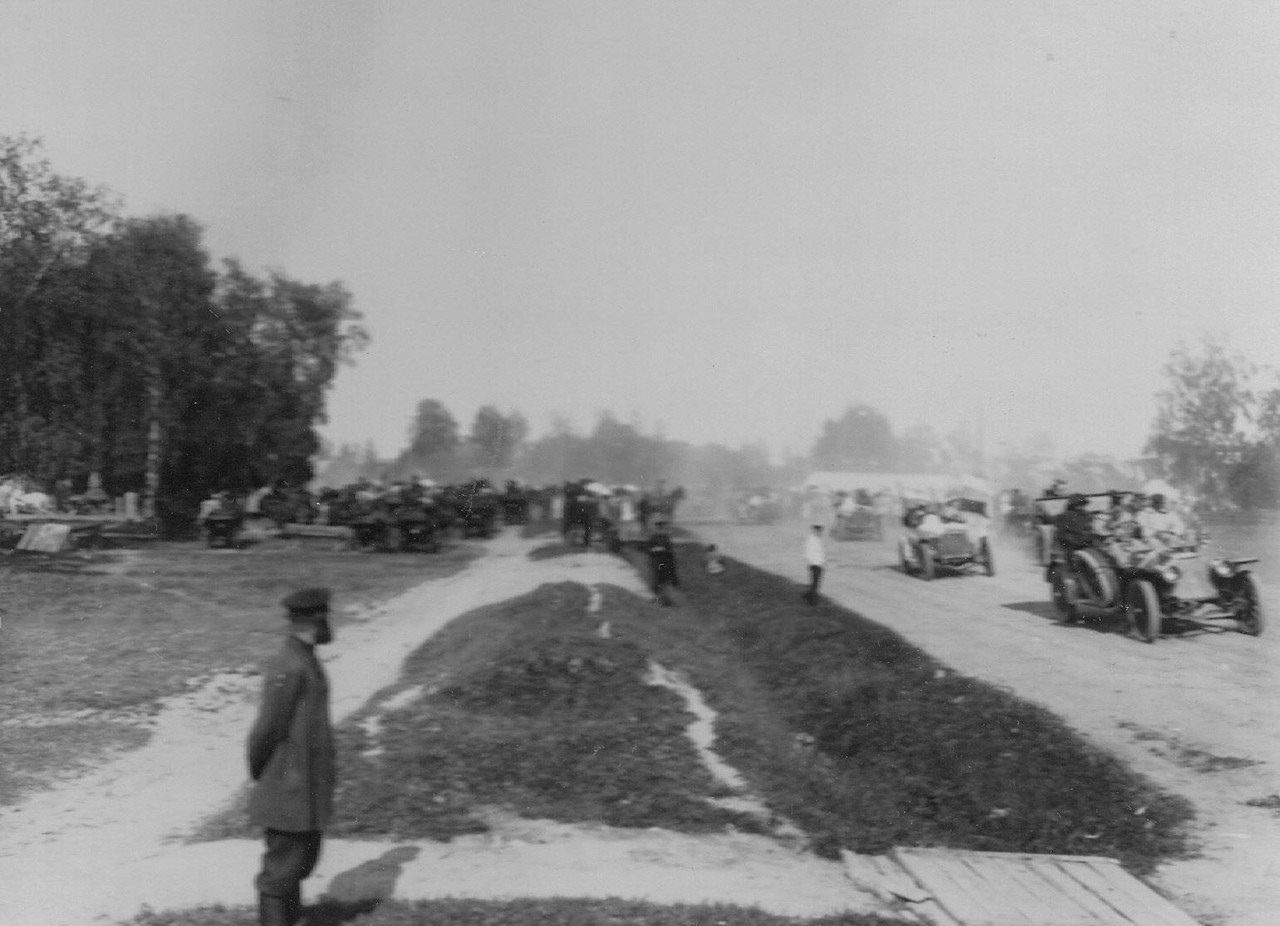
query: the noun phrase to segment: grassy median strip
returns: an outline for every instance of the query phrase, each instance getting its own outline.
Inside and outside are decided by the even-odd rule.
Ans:
[[[730,559],[727,572],[714,578],[701,571],[697,546],[683,543],[679,549],[683,605],[641,643],[660,661],[684,670],[719,714],[717,750],[760,790],[771,808],[797,823],[826,855],[842,848],[875,854],[896,845],[1111,856],[1140,873],[1164,859],[1184,852],[1189,806],[1084,741],[1051,713],[987,684],[952,672],[895,633],[835,604],[805,605],[798,584]]]
[[[780,916],[755,909],[730,905],[661,905],[618,899],[594,900],[555,898],[496,901],[449,899],[412,902],[394,901],[364,901],[348,903],[323,900],[307,909],[312,926],[483,926],[895,926],[903,921],[853,914],[808,918]],[[256,910],[215,906],[189,910],[145,913],[128,922],[132,926],[254,926],[258,922]]]
[[[335,588],[335,622],[340,626],[356,610],[382,602],[426,580],[456,572],[477,555],[473,547],[457,545],[437,554],[362,554],[298,542],[270,541],[244,551],[210,551],[197,544],[162,543],[142,549],[54,556],[14,553],[0,559],[0,612],[4,621],[0,645],[0,701],[6,708],[0,727],[0,805],[12,803],[39,781],[87,767],[112,750],[137,745],[147,734],[138,725],[163,697],[180,694],[219,671],[252,671],[275,646],[282,626],[279,601],[291,588],[322,583]]]
[[[463,615],[446,625],[408,658],[399,684],[337,730],[341,767],[331,836],[387,834],[402,838],[448,839],[460,834],[485,831],[484,809],[492,806],[526,817],[633,827],[658,827],[689,833],[719,830],[730,824],[747,830],[760,828],[754,817],[716,807],[706,799],[723,795],[683,732],[690,719],[677,695],[646,682],[647,654],[631,636],[599,636],[599,621],[587,615],[588,591],[576,583],[547,584],[526,595]],[[654,608],[625,592],[610,599],[607,619],[635,625],[654,620]],[[204,828],[204,837],[250,835],[237,808]],[[386,708],[402,692],[410,692],[408,703]]]

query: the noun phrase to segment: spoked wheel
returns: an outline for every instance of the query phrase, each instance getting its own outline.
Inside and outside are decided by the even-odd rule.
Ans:
[[[1064,622],[1073,623],[1079,620],[1079,613],[1076,608],[1074,599],[1073,580],[1069,578],[1062,567],[1056,567],[1052,569],[1050,581],[1053,604],[1056,610]]]
[[[909,546],[909,542],[904,539],[899,541],[899,551],[900,565],[905,575],[912,575],[916,569],[912,557],[908,555]]]
[[[932,547],[927,544],[922,544],[920,549],[921,569],[922,578],[927,581],[934,580],[936,573],[936,564],[935,553]]]
[[[1105,557],[1094,549],[1081,549],[1074,554],[1077,562],[1083,567],[1081,571],[1089,591],[1098,604],[1104,607],[1110,607],[1116,603],[1119,585],[1114,569]]]
[[[1037,563],[1043,567],[1049,564],[1053,546],[1052,540],[1053,532],[1050,526],[1038,524],[1035,527],[1035,552]]]
[[[1131,584],[1126,595],[1126,610],[1130,631],[1141,640],[1148,643],[1154,643],[1161,631],[1162,614],[1158,596],[1150,581],[1138,579]]]
[[[989,577],[995,576],[996,571],[993,552],[988,538],[983,537],[980,543],[980,554],[985,573]]]
[[[1245,575],[1242,580],[1237,595],[1238,619],[1238,628],[1241,633],[1253,636],[1260,636],[1265,626],[1265,619],[1258,593],[1257,585],[1251,575]]]

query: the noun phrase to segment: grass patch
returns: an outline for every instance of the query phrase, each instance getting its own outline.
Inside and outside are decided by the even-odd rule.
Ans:
[[[586,616],[587,590],[574,582],[542,586],[529,594],[461,616],[445,626],[408,659],[397,690],[420,686],[423,694],[409,704],[387,711],[375,703],[340,726],[337,735],[341,766],[332,835],[394,834],[398,838],[448,839],[460,834],[486,831],[483,810],[494,805],[526,817],[630,827],[659,827],[687,833],[715,831],[730,825],[747,830],[760,828],[752,817],[712,805],[705,799],[723,794],[683,732],[690,718],[677,694],[646,683],[647,653],[633,638],[599,637],[596,622]],[[609,619],[640,623],[655,618],[652,607],[625,593],[609,603]],[[203,828],[202,837],[248,835],[238,808]],[[364,720],[379,717],[379,732],[371,739]]]
[[[877,854],[895,845],[1113,856],[1137,872],[1149,871],[1161,859],[1186,852],[1185,831],[1191,807],[1083,740],[1054,715],[985,683],[956,674],[890,630],[829,602],[812,608],[801,601],[798,584],[732,560],[726,574],[712,578],[701,571],[697,546],[678,546],[684,608],[673,609],[663,624],[614,625],[618,636],[634,635],[659,661],[684,670],[719,714],[717,751],[747,777],[775,811],[792,818],[826,855],[842,848]]]
[[[572,583],[545,586],[530,595],[471,613],[448,624],[410,658],[398,689],[421,686],[421,698],[392,710],[373,706],[339,730],[342,768],[335,835],[379,833],[441,839],[482,829],[484,808],[496,805],[525,816],[701,832],[729,825],[758,830],[763,824],[707,803],[720,792],[682,733],[688,718],[675,695],[642,682],[648,657],[684,672],[718,713],[716,748],[773,810],[802,828],[816,851],[833,858],[841,848],[877,854],[895,845],[1113,856],[1140,874],[1184,850],[1190,807],[1083,740],[1053,715],[988,684],[953,673],[897,634],[831,603],[805,606],[794,583],[733,560],[718,578],[703,573],[697,544],[680,544],[681,607],[655,608],[624,589],[606,587],[600,619],[608,619],[612,635],[603,640],[586,614],[587,589]],[[378,714],[382,729],[372,741],[360,721]],[[222,834],[248,834],[237,821]]]
[[[0,663],[0,699],[8,719],[17,721],[84,710],[107,711],[133,710],[187,690],[219,671],[253,671],[275,643],[282,625],[279,601],[290,589],[322,581],[335,589],[334,623],[339,627],[356,611],[381,602],[425,580],[457,572],[478,553],[471,547],[457,546],[432,556],[413,554],[366,555],[306,546],[297,542],[268,542],[242,552],[210,551],[195,543],[156,543],[144,549],[50,557],[17,554],[0,559],[0,614],[4,618]],[[0,745],[6,758],[0,777],[0,804],[12,803],[49,771],[96,761],[112,749],[137,745],[138,729],[122,724],[104,724],[94,733],[51,732],[56,728],[0,728]],[[49,739],[47,746],[24,743],[28,739]]]
[[[448,899],[412,902],[396,901],[365,901],[349,903],[324,900],[307,908],[310,926],[471,926],[678,926],[894,926],[902,921],[852,914],[814,918],[798,918],[775,915],[756,909],[730,905],[661,905],[617,899],[593,900],[555,898],[495,901]],[[127,926],[257,926],[257,913],[247,907],[231,908],[216,906],[181,911],[147,912],[129,921]]]
[[[96,759],[115,751],[137,747],[145,743],[149,735],[146,729],[135,724],[114,723],[87,720],[31,728],[15,725],[0,725],[0,754],[4,757],[3,768],[0,772],[0,805],[15,803],[26,792],[47,786],[52,780],[69,780],[89,770]]]

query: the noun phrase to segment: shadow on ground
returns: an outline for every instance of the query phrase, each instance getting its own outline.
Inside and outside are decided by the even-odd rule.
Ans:
[[[337,875],[331,880],[327,892],[310,908],[307,922],[315,926],[334,926],[352,921],[371,912],[394,895],[396,882],[405,864],[416,858],[420,851],[417,847],[401,846],[390,850],[379,857]]]

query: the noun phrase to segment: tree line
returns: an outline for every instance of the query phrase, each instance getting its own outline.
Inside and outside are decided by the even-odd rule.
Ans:
[[[329,475],[347,478],[408,478],[419,473],[448,479],[481,472],[549,483],[573,476],[592,476],[614,484],[652,485],[658,479],[706,487],[797,486],[811,470],[970,474],[990,478],[1000,487],[1038,491],[1050,477],[1064,477],[1073,489],[1087,492],[1132,487],[1148,478],[1162,477],[1211,508],[1280,508],[1280,384],[1274,369],[1249,363],[1219,339],[1207,336],[1196,351],[1182,343],[1171,352],[1142,458],[1125,461],[1096,451],[1062,459],[1046,435],[1032,435],[1019,445],[986,452],[974,427],[959,427],[944,435],[922,424],[897,432],[886,414],[867,404],[851,404],[839,415],[824,421],[810,451],[775,464],[761,443],[731,448],[714,444],[697,446],[644,433],[636,424],[623,422],[610,412],[601,413],[592,431],[582,435],[561,418],[538,440],[528,441],[528,423],[519,412],[504,413],[489,404],[478,410],[465,437],[450,411],[438,400],[422,400],[410,426],[405,449],[392,460],[380,460],[373,447],[344,446],[331,458]]]
[[[1164,371],[1167,386],[1157,395],[1157,412],[1146,448],[1161,471],[1173,484],[1187,488],[1213,508],[1280,508],[1280,386],[1275,368],[1252,364],[1219,337],[1204,337],[1197,351],[1182,343],[1172,352]]]
[[[154,498],[158,515],[182,518],[211,490],[249,488],[281,480],[302,484],[312,477],[312,458],[320,446],[314,426],[324,420],[325,396],[338,367],[367,341],[349,292],[340,283],[308,284],[274,270],[259,276],[232,259],[215,266],[203,244],[202,227],[186,215],[126,216],[110,193],[54,171],[34,139],[0,136],[0,461],[0,473],[19,472],[47,486],[66,479],[79,491],[90,473],[98,473],[112,494],[133,490]]]
[[[334,486],[365,479],[393,481],[425,476],[446,483],[481,476],[497,481],[513,477],[534,485],[558,484],[568,479],[592,477],[613,485],[655,486],[657,482],[736,488],[776,485],[782,480],[800,480],[807,466],[800,458],[775,465],[763,444],[749,444],[734,448],[718,444],[695,445],[644,432],[638,423],[622,421],[610,411],[602,412],[589,432],[580,434],[566,419],[557,418],[546,435],[530,440],[527,421],[519,411],[503,412],[488,403],[476,412],[465,435],[455,417],[439,399],[424,399],[418,404],[407,432],[405,448],[393,458],[383,460],[372,445],[343,444],[330,452],[324,461],[323,481]]]

